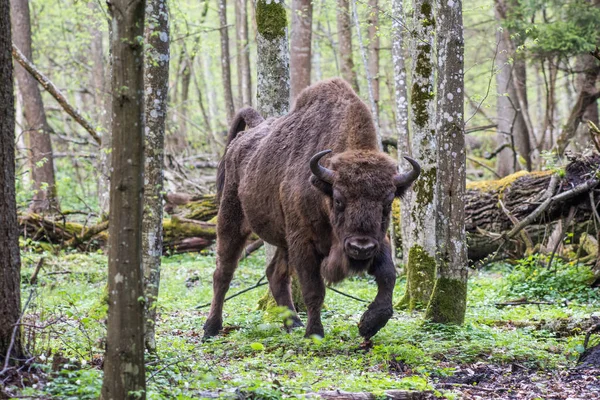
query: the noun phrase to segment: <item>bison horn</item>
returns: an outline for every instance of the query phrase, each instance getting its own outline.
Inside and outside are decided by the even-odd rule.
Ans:
[[[413,159],[409,157],[405,156],[404,157],[412,166],[412,170],[409,172],[401,174],[396,174],[394,178],[394,182],[397,187],[407,186],[417,179],[418,176],[420,175],[421,169],[420,165]]]
[[[334,172],[324,167],[319,164],[319,160],[324,156],[333,150],[325,150],[315,154],[310,161],[310,168],[312,173],[318,178],[332,185],[334,178]]]

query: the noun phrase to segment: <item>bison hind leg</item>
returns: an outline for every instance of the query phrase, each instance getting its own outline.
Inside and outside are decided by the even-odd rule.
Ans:
[[[250,229],[242,210],[236,191],[226,187],[220,202],[217,225],[217,263],[213,278],[213,297],[209,314],[204,326],[204,340],[217,335],[222,328],[222,316],[225,297],[228,290],[246,241],[250,233]]]
[[[284,320],[284,327],[289,331],[294,328],[303,327],[304,325],[298,316],[293,301],[291,282],[291,271],[288,264],[287,250],[278,247],[274,256],[267,268],[266,272],[271,292],[278,306],[287,307],[293,314]]]

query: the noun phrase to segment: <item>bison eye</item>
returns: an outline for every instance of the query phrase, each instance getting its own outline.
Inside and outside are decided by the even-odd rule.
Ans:
[[[344,210],[345,206],[341,199],[335,199],[334,201],[335,209],[340,212]]]

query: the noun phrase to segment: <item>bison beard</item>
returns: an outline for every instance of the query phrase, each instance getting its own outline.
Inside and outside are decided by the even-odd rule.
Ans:
[[[291,272],[296,271],[307,310],[306,336],[324,334],[320,313],[325,295],[325,281],[335,283],[354,273],[365,271],[374,276],[378,287],[377,295],[362,317],[359,326],[359,333],[367,339],[376,334],[391,318],[393,290],[396,278],[389,241],[386,236],[393,199],[402,195],[419,174],[420,168],[414,160],[407,158],[413,167],[410,172],[398,175],[396,162],[379,150],[372,117],[368,109],[346,82],[338,78],[318,83],[304,90],[297,99],[294,109],[286,116],[264,120],[255,110],[246,107],[236,115],[229,132],[227,150],[218,167],[217,186],[219,209],[217,227],[217,265],[213,278],[214,293],[208,318],[204,326],[204,338],[216,335],[222,328],[222,312],[224,300],[246,240],[252,231],[278,249],[266,270],[270,289],[278,305],[294,310],[293,327],[303,326],[294,309],[291,291]]]

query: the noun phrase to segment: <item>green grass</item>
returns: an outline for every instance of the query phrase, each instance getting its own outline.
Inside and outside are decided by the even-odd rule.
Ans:
[[[214,254],[182,255],[164,258],[163,262],[157,333],[158,355],[148,357],[147,372],[149,399],[173,398],[180,399],[202,398],[202,391],[222,390],[224,397],[234,397],[237,389],[255,398],[278,398],[327,389],[380,392],[386,389],[431,389],[434,379],[452,374],[456,366],[480,361],[493,364],[516,363],[535,369],[557,369],[572,365],[581,346],[582,337],[555,338],[552,333],[535,329],[535,321],[569,317],[586,318],[599,303],[593,299],[586,303],[573,302],[566,307],[560,303],[554,305],[496,308],[495,304],[513,294],[508,289],[515,273],[505,266],[473,274],[469,283],[469,299],[466,323],[461,328],[424,324],[419,313],[396,312],[388,325],[373,338],[373,349],[362,348],[356,325],[367,306],[328,290],[323,315],[326,337],[320,340],[304,339],[302,329],[287,333],[281,328],[277,309],[267,313],[256,310],[256,304],[266,289],[262,287],[235,298],[225,304],[225,325],[236,327],[227,334],[208,343],[201,343],[202,328],[208,309],[195,307],[211,300]],[[98,398],[102,374],[98,366],[103,353],[106,314],[105,297],[106,257],[100,254],[66,254],[59,256],[45,255],[44,266],[35,289],[27,283],[41,255],[26,253],[24,257],[22,294],[25,302],[32,290],[34,294],[27,310],[26,322],[46,327],[29,339],[29,348],[43,369],[50,371],[51,360],[58,352],[68,361],[49,376],[49,383],[24,390],[23,395],[47,395],[56,398]],[[230,294],[252,285],[262,277],[264,255],[260,252],[242,262],[232,283]],[[377,291],[373,280],[366,277],[352,277],[337,287],[341,290],[363,299],[372,299]],[[395,292],[396,300],[402,295],[404,282],[400,279]],[[404,372],[396,372],[392,366],[399,364],[405,366]]]

